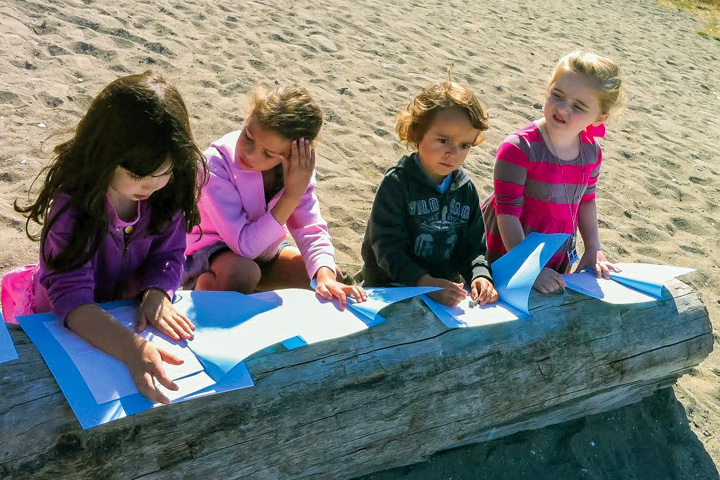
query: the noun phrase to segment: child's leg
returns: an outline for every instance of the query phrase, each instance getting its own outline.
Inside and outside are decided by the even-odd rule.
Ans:
[[[267,267],[263,268],[261,280],[257,287],[258,290],[265,291],[286,288],[303,288],[310,289],[310,280],[307,273],[305,263],[300,252],[296,247],[288,246],[282,248],[278,255]]]
[[[210,270],[203,273],[198,277],[195,290],[237,291],[241,293],[250,294],[254,292],[261,278],[261,274],[260,267],[252,260],[237,255],[231,251],[223,251],[213,258],[210,265]]]

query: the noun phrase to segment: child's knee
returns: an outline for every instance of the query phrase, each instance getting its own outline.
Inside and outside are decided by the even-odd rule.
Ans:
[[[257,263],[251,260],[238,257],[238,260],[225,279],[226,284],[224,290],[231,290],[246,294],[250,294],[254,292],[261,279],[261,270]]]

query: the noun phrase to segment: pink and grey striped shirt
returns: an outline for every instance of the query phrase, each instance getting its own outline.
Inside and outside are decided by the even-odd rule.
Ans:
[[[497,150],[494,172],[494,192],[483,204],[483,212],[487,234],[488,260],[494,261],[506,252],[498,227],[497,215],[512,215],[518,217],[526,236],[531,232],[575,234],[577,226],[577,216],[580,203],[594,200],[602,158],[601,146],[587,132],[581,132],[580,154],[575,160],[563,161],[556,157],[547,146],[536,124],[532,123],[507,137]],[[546,266],[564,273],[568,266],[567,253],[571,243],[570,239],[551,259]]]

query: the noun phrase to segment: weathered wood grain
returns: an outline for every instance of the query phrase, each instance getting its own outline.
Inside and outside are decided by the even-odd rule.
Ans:
[[[416,462],[435,452],[463,444],[487,440],[624,406],[668,385],[699,362],[712,350],[713,337],[707,312],[694,291],[680,281],[670,283],[670,293],[662,302],[615,307],[569,291],[555,296],[532,295],[530,303],[533,318],[481,328],[447,330],[417,298],[385,309],[386,323],[356,335],[291,351],[278,347],[255,354],[246,361],[257,386],[149,411],[83,432],[37,351],[20,329],[10,327],[21,359],[0,367],[0,478],[150,479],[215,478],[287,479],[291,478],[342,479]]]

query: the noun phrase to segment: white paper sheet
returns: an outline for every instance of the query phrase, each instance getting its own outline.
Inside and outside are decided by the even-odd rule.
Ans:
[[[120,361],[96,348],[62,325],[59,321],[44,323],[45,326],[65,350],[82,376],[97,403],[101,404],[127,396],[138,392],[126,366]],[[148,327],[140,335],[153,344],[179,357],[185,361],[182,365],[172,365],[164,363],[167,374],[174,381],[180,378],[202,371],[203,367],[189,349],[180,342],[176,342],[165,338],[152,327]],[[134,330],[137,309],[133,307],[122,307],[109,311],[124,327]],[[188,395],[189,391],[182,391],[183,395]]]
[[[627,287],[612,280],[601,278],[598,279],[594,273],[586,272],[581,273],[563,274],[562,276],[568,287],[593,298],[600,299],[608,303],[615,304],[626,304],[650,302],[656,301],[656,298],[636,290]]]

